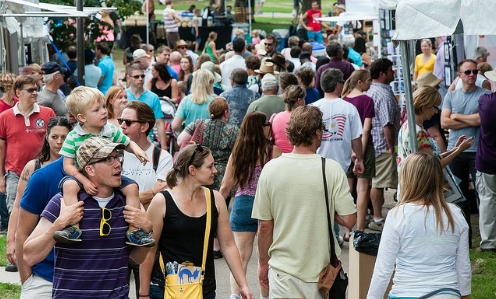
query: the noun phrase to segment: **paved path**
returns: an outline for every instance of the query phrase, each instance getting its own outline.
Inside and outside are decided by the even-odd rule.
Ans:
[[[229,269],[224,259],[215,260],[217,287],[217,298],[223,298],[221,299],[229,298],[230,293],[229,274]],[[255,245],[253,255],[248,266],[247,277],[250,287],[256,298],[259,298],[257,271],[256,243]],[[0,267],[0,282],[19,283],[19,278],[18,273],[5,272],[5,267]],[[346,271],[349,271],[349,264],[348,251],[350,244],[345,242],[344,246],[342,248],[341,260]],[[384,214],[395,205],[393,199],[394,190],[385,192],[386,202],[383,210]],[[132,282],[130,298],[135,299],[134,285]],[[343,230],[341,230],[341,235],[343,234]]]

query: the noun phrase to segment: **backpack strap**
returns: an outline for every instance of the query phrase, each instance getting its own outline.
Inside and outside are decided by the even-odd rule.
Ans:
[[[159,161],[161,154],[161,149],[154,145],[152,159],[153,170],[156,172],[157,172]]]

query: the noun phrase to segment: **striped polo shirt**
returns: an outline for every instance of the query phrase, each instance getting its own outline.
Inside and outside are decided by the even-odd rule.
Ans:
[[[77,298],[81,299],[110,298],[128,298],[129,287],[126,280],[128,261],[130,251],[126,243],[126,232],[128,228],[123,216],[123,209],[125,205],[125,198],[116,188],[113,197],[106,206],[112,213],[111,218],[107,221],[110,225],[111,229],[109,236],[101,237],[99,228],[102,215],[102,210],[96,200],[86,193],[80,193],[77,198],[84,201],[84,216],[79,224],[82,231],[82,242],[66,244],[58,243],[55,246],[55,262],[52,298]],[[59,217],[61,195],[59,193],[52,198],[41,215],[52,223]]]

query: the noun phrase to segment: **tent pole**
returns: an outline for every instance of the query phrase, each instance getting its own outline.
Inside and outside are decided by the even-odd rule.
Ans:
[[[414,152],[418,152],[418,142],[416,138],[417,135],[416,130],[416,126],[414,109],[412,91],[410,68],[410,48],[407,41],[400,41],[401,57],[403,67],[405,90],[405,99],[407,111],[408,119],[408,126],[410,137],[409,143],[410,143]]]
[[[84,76],[85,60],[84,62],[85,57],[84,30],[84,21],[83,17],[78,17],[77,20],[77,77],[81,85],[84,85]],[[77,7],[77,11],[83,11],[83,0],[77,0],[76,3]],[[60,49],[61,51],[65,51],[67,49]]]
[[[149,28],[149,1],[147,0],[143,0],[146,1],[146,12],[148,12],[144,15],[146,15],[146,43],[149,44],[149,37],[150,33]]]
[[[1,71],[2,73],[6,73],[6,53],[4,46],[5,46],[4,35],[4,29],[3,25],[5,20],[4,18],[0,16],[0,55],[1,63],[0,61],[1,67]]]

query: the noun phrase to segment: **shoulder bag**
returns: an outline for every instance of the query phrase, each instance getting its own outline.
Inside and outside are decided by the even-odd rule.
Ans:
[[[178,266],[176,273],[172,274],[167,274],[166,278],[164,297],[166,299],[203,299],[203,283],[205,272],[205,268],[208,249],[211,221],[212,206],[211,201],[211,192],[209,188],[204,188],[207,206],[206,221],[206,225],[203,250],[202,263],[201,267],[195,267],[190,263],[186,262]],[[161,267],[164,267],[162,256],[160,256],[161,263]]]
[[[342,264],[338,259],[335,252],[335,245],[330,214],[328,192],[325,171],[325,158],[322,157],[322,170],[326,203],[330,245],[330,263],[320,272],[318,283],[318,291],[323,294],[325,299],[331,298],[332,299],[346,299],[346,291],[348,284],[348,279],[347,275],[342,268]]]

